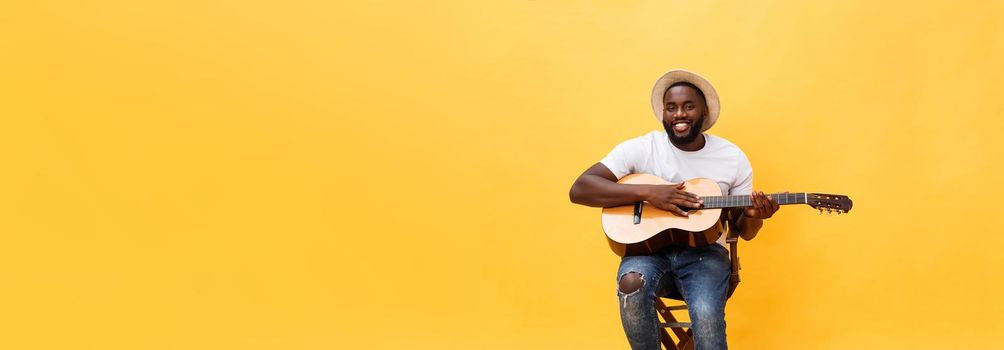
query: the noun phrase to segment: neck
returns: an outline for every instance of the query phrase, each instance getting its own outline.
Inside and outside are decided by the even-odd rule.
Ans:
[[[702,196],[701,199],[705,201],[702,209],[726,208],[733,207],[747,207],[752,205],[751,199],[749,195],[727,195],[725,196]],[[771,198],[777,201],[778,205],[795,204],[803,204],[807,203],[807,193],[797,192],[799,193],[780,193],[766,194]]]
[[[705,136],[702,132],[692,141],[688,143],[684,144],[679,143],[671,137],[669,139],[671,143],[676,147],[681,150],[690,152],[697,151],[703,148],[706,142]]]

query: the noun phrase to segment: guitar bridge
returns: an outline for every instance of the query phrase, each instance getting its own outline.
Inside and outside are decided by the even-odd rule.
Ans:
[[[640,224],[641,220],[642,210],[644,204],[645,203],[640,201],[635,203],[634,207],[633,218],[633,222],[635,225]]]

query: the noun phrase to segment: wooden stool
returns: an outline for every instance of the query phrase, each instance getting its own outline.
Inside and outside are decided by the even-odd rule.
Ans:
[[[686,313],[688,308],[686,304],[679,305],[667,306],[663,299],[678,301],[678,300],[662,296],[657,296],[655,302],[655,307],[657,312],[665,322],[660,322],[661,340],[664,346],[668,350],[694,350],[693,330],[691,328],[691,322],[681,322],[674,316],[672,312],[682,310]],[[738,237],[730,232],[726,238],[726,241],[729,245],[729,253],[731,265],[730,282],[729,289],[727,297],[731,297],[737,286],[740,280],[738,272],[741,268],[737,254],[737,247]],[[672,337],[671,335],[667,328],[672,331]]]
[[[667,306],[663,301],[663,297],[657,297],[655,303],[658,314],[662,317],[665,322],[660,322],[661,340],[664,346],[668,350],[691,350],[694,348],[693,339],[693,331],[691,328],[691,322],[680,322],[672,313],[672,311],[681,310],[687,310],[687,304],[671,306]],[[675,339],[670,334],[667,328],[671,330]]]

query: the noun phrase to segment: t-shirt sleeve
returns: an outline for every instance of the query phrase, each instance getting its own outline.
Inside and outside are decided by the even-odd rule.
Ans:
[[[737,173],[733,185],[729,191],[729,195],[748,195],[752,193],[753,187],[753,171],[750,163],[745,154],[739,151],[739,157],[737,167]]]
[[[638,139],[630,139],[619,144],[604,157],[600,162],[604,165],[619,179],[629,174],[634,173],[638,166],[638,162],[642,156]]]

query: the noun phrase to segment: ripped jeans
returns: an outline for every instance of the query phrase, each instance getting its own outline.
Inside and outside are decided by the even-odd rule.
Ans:
[[[693,248],[671,245],[651,255],[623,257],[617,272],[618,286],[617,292],[622,324],[632,349],[660,350],[660,326],[654,303],[657,295],[686,301],[694,334],[696,350],[713,349],[726,349],[724,309],[727,297],[731,267],[727,250],[719,244],[711,244],[704,247]],[[632,273],[635,278],[641,275],[641,287],[627,293],[621,290],[623,277]]]

